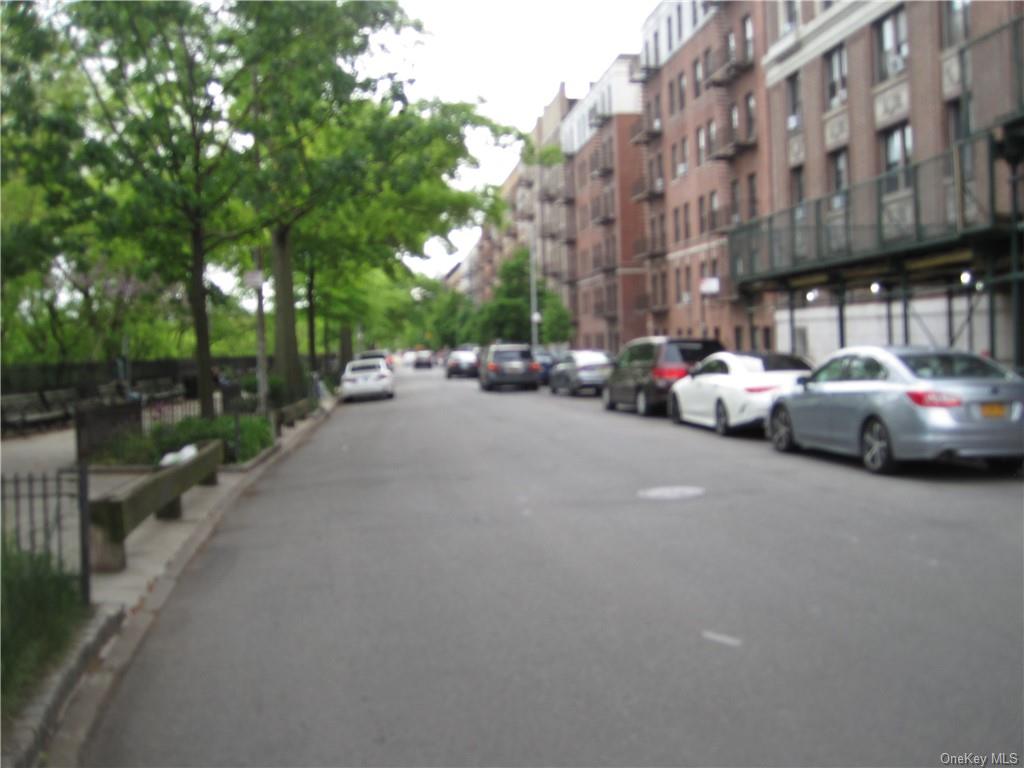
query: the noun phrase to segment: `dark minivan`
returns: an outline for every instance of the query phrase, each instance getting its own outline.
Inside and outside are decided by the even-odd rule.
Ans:
[[[723,344],[713,339],[694,339],[653,336],[634,339],[625,346],[616,360],[612,371],[602,392],[602,397],[605,408],[611,410],[622,404],[633,406],[640,415],[648,416],[657,411],[664,411],[669,391],[673,383],[689,374],[690,370],[708,355],[724,350]]]
[[[500,343],[489,346],[481,354],[479,366],[479,383],[481,390],[490,391],[500,386],[509,385],[535,390],[539,387],[541,366],[534,358],[530,345],[513,343]]]

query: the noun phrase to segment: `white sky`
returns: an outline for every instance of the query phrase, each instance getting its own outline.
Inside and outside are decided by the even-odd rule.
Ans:
[[[408,15],[424,22],[425,34],[418,37],[420,44],[391,50],[400,60],[394,65],[400,74],[416,78],[408,93],[415,99],[439,98],[448,101],[480,102],[479,111],[497,122],[530,131],[544,108],[554,97],[564,80],[569,98],[583,98],[591,82],[602,76],[618,54],[640,51],[643,24],[659,0],[520,0],[513,2],[494,0],[399,0]],[[501,150],[484,146],[474,149],[481,166],[460,176],[460,185],[469,188],[502,183],[517,163],[518,150]],[[480,235],[478,227],[454,232],[450,235],[459,252],[450,256],[438,240],[427,245],[428,260],[409,259],[411,268],[433,277],[441,277],[468,253]]]

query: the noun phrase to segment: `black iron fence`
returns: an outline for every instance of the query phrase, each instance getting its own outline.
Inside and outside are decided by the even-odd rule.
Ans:
[[[81,598],[86,605],[90,602],[90,557],[89,546],[88,471],[78,467],[46,473],[26,473],[0,476],[0,513],[4,538],[8,544],[21,551],[46,557],[60,573],[78,573]]]

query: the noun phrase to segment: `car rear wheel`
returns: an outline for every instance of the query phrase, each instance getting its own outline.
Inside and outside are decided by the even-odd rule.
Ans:
[[[676,424],[683,424],[682,413],[676,394],[672,393],[669,397],[667,408],[669,418]]]
[[[636,392],[635,402],[636,412],[640,415],[646,417],[651,415],[651,410],[649,401],[645,390],[642,388]]]
[[[770,419],[770,435],[774,448],[780,452],[791,452],[797,447],[794,439],[791,418],[787,409],[783,406],[779,406],[772,413]]]
[[[602,401],[605,409],[610,411],[615,410],[616,406],[609,386],[602,389]]]
[[[861,437],[861,455],[864,466],[869,471],[876,474],[883,474],[891,472],[895,467],[895,462],[892,455],[892,445],[888,431],[884,424],[876,418],[871,418],[864,425]]]
[[[722,436],[726,436],[730,434],[731,430],[729,424],[728,415],[727,410],[723,402],[720,400],[716,402],[715,417],[715,429],[718,434]]]
[[[987,468],[993,474],[1000,476],[1012,476],[1018,473],[1024,465],[1024,459],[1020,458],[993,458],[986,461]]]

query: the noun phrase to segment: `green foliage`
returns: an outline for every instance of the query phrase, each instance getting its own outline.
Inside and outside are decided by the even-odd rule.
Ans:
[[[166,453],[178,451],[184,446],[214,439],[223,441],[226,463],[242,463],[254,457],[273,443],[272,431],[267,419],[256,416],[239,416],[238,444],[235,443],[235,416],[225,415],[213,419],[187,418],[173,425],[156,425],[149,434],[125,436],[108,446],[95,460],[97,464],[114,465],[154,465]]]
[[[268,399],[271,407],[278,408],[286,405],[284,394],[284,383],[281,377],[272,374],[268,374]],[[256,374],[248,374],[240,378],[239,383],[243,391],[251,394],[256,395],[258,391],[258,383]]]
[[[88,609],[82,604],[75,575],[60,573],[52,559],[46,555],[25,553],[19,550],[4,535],[0,565],[0,676],[0,699],[4,719],[14,716],[48,669],[68,646],[75,632],[88,616]]]
[[[542,294],[541,299],[542,322],[540,328],[541,340],[544,344],[565,343],[570,341],[572,333],[572,321],[571,314],[560,297],[552,291],[545,289]]]

